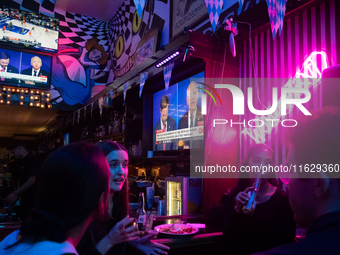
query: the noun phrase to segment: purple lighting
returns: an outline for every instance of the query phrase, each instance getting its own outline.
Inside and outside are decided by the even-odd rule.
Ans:
[[[307,58],[304,62],[301,70],[297,72],[293,78],[289,79],[287,83],[282,87],[287,88],[309,88],[312,86],[317,86],[321,81],[321,74],[324,69],[328,68],[327,57],[326,53],[322,51],[320,52],[314,50]],[[273,121],[276,120],[282,120],[286,117],[281,115],[281,97],[277,103],[278,106],[274,113],[267,115],[260,116],[256,116],[254,120],[256,120],[261,123],[267,123],[259,128],[244,128],[241,133],[247,135],[257,143],[264,143],[266,140],[266,135],[271,134],[272,130],[279,124],[279,121]],[[293,110],[293,104],[289,104],[287,108],[287,115]],[[300,98],[301,94],[299,93],[293,94],[294,98]],[[317,57],[321,57],[318,59]]]
[[[177,51],[173,53],[164,58],[164,59],[156,64],[157,69],[158,68],[170,61],[172,59],[181,54],[179,53],[181,52]]]

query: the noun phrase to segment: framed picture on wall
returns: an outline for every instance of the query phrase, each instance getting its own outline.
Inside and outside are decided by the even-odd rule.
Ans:
[[[171,38],[176,37],[183,32],[185,27],[191,28],[196,25],[208,18],[208,13],[205,2],[204,0],[174,0],[170,2],[172,3],[171,10],[172,14],[171,27]]]

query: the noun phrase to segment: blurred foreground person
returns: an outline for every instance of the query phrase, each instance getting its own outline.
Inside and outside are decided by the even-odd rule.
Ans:
[[[91,221],[96,217],[104,215],[107,210],[107,201],[109,194],[109,178],[110,174],[108,165],[102,152],[97,146],[87,143],[82,142],[71,144],[60,148],[52,153],[45,161],[41,168],[37,196],[38,200],[38,204],[20,230],[14,232],[7,236],[0,244],[0,254],[4,255],[11,254],[50,254],[60,255],[63,254],[78,254],[75,248]]]
[[[289,201],[293,211],[296,222],[300,227],[308,229],[306,237],[296,243],[277,247],[269,251],[260,253],[256,255],[295,254],[321,255],[325,254],[330,255],[340,254],[340,181],[339,177],[340,151],[340,108],[327,107],[309,116],[305,116],[298,123],[297,127],[291,128],[287,138],[291,145],[287,165],[291,164],[299,166],[308,167],[312,170],[314,163],[314,172],[310,171],[306,173],[298,171],[290,176],[288,188],[289,197]]]
[[[36,206],[36,181],[40,167],[40,163],[37,157],[30,152],[27,146],[24,142],[18,140],[14,140],[7,148],[11,155],[16,161],[16,174],[18,175],[17,186],[16,190],[7,196],[6,200],[10,205],[14,205],[20,197],[21,208],[20,217],[23,222],[26,219],[31,210]]]

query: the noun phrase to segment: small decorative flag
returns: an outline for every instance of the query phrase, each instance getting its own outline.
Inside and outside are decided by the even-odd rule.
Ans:
[[[143,11],[145,3],[145,0],[134,0],[134,3],[137,10],[137,12],[140,18],[142,18]]]
[[[238,15],[240,15],[241,14],[244,2],[244,0],[238,0],[239,6],[238,11]]]
[[[128,88],[129,82],[128,80],[124,85],[124,95],[123,93],[124,97],[124,104],[125,106],[126,93]]]
[[[280,36],[283,28],[284,20],[284,19],[286,8],[287,0],[266,0],[267,4],[269,17],[271,25],[272,36],[274,40],[278,30]]]
[[[206,5],[209,16],[213,30],[214,33],[216,28],[219,18],[221,11],[222,13],[223,4],[223,0],[205,0]]]
[[[139,97],[141,98],[143,97],[141,97],[144,85],[148,75],[148,72],[143,72],[141,73],[140,74],[140,86],[139,93]]]
[[[163,71],[164,75],[165,88],[167,92],[168,91],[169,85],[170,83],[172,70],[174,66],[174,59],[170,60],[165,66]]]

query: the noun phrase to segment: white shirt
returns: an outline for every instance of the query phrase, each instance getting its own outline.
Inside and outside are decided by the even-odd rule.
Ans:
[[[40,71],[40,70],[39,68],[36,72],[36,77],[38,77],[38,75]],[[34,73],[35,70],[32,68],[32,76],[35,76]]]
[[[1,66],[1,72],[8,72],[7,71],[7,66],[4,68]],[[4,69],[4,71],[2,70]]]
[[[195,120],[196,118],[197,106],[194,112],[194,114],[191,114],[190,112],[190,108],[188,111],[188,127],[192,127],[190,125],[191,120],[191,116],[193,116],[193,124],[195,127]]]
[[[163,131],[163,123],[162,118],[160,118],[161,128]],[[167,121],[164,122],[165,126],[165,131],[163,132],[167,132]]]

